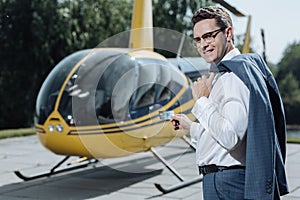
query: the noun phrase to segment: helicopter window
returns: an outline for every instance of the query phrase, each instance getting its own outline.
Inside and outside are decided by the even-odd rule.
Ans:
[[[111,109],[111,98],[106,99],[105,96],[105,91],[103,90],[97,90],[95,96],[95,104],[96,114],[99,120],[103,122],[106,119],[113,119],[113,117]]]
[[[134,101],[133,105],[133,109],[137,109],[143,107],[154,104],[155,90],[155,85],[154,85],[148,84],[150,85],[145,85],[139,88],[138,89],[135,95],[136,95],[135,101]]]
[[[39,124],[43,124],[46,120],[47,118],[54,109],[55,104],[60,90],[66,78],[72,69],[73,69],[77,62],[89,53],[89,50],[84,50],[75,53],[65,58],[60,62],[55,67],[50,73],[43,84],[41,88],[37,99],[35,115],[35,122]]]
[[[128,71],[133,68],[134,70],[134,64],[128,55],[113,51],[109,51],[105,52],[96,52],[79,67],[70,78],[62,96],[59,107],[59,113],[63,116],[67,123],[75,122],[78,125],[91,125],[113,123],[114,121],[112,102],[112,93],[115,88],[116,82]],[[116,111],[116,113],[124,115],[124,114]],[[123,97],[119,98],[123,100]]]
[[[158,86],[157,93],[158,99],[157,97],[157,102],[167,101],[170,100],[171,96],[171,94],[170,90],[166,87],[162,86]]]
[[[106,68],[99,79],[95,96],[95,103],[96,115],[100,124],[112,123],[112,122],[125,120],[128,115],[128,109],[125,108],[128,106],[131,93],[129,91],[133,86],[136,81],[134,72],[135,62],[131,57],[126,54],[122,54],[111,62]]]
[[[142,58],[138,59],[136,69],[138,73],[138,77],[137,88],[133,93],[131,97],[130,104],[130,117],[135,118],[140,117],[144,115],[154,111],[159,108],[167,104],[171,99],[182,87],[185,83],[185,79],[174,66],[167,62],[162,60],[157,60]]]

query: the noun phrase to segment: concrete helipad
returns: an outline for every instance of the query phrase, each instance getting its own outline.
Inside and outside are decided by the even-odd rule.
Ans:
[[[122,200],[145,199],[171,199],[198,200],[202,200],[202,188],[201,183],[197,183],[185,188],[163,195],[160,191],[155,188],[154,183],[159,183],[166,187],[181,182],[149,152],[141,153],[121,158],[109,159],[104,159],[86,168],[80,169],[70,172],[55,175],[48,177],[24,182],[14,174],[14,170],[19,170],[25,175],[30,175],[49,170],[64,157],[56,155],[44,148],[39,142],[37,136],[24,137],[0,140],[0,157],[1,161],[0,174],[0,199],[7,200],[41,199],[62,200],[73,199],[71,200],[92,199]],[[155,149],[161,154],[170,162],[185,179],[193,178],[198,176],[195,164],[194,152],[181,140],[176,140],[165,146]],[[291,193],[281,199],[300,199],[300,145],[294,144],[288,144],[287,161],[286,166]],[[77,158],[70,158],[71,161]]]

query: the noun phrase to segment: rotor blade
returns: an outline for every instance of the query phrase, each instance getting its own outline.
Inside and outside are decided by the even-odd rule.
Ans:
[[[244,17],[245,15],[239,11],[234,7],[229,4],[223,0],[212,0],[213,2],[218,3],[227,9],[235,15],[240,17]]]

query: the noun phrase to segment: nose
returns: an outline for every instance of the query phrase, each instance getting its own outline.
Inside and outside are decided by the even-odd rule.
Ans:
[[[202,39],[199,45],[201,49],[202,48],[204,48],[202,49],[207,48],[207,46],[211,43],[207,41],[206,41],[203,39]]]
[[[200,47],[201,51],[205,51],[206,49],[207,47],[208,49],[209,43],[207,43],[204,41],[203,41],[199,44],[199,49]]]

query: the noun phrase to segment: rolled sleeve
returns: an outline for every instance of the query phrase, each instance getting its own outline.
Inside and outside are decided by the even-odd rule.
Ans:
[[[198,119],[202,126],[207,130],[209,129],[209,119],[213,112],[215,112],[216,108],[215,108],[207,97],[200,97],[196,102],[191,112],[192,112],[194,116]]]
[[[203,126],[200,125],[202,124],[195,122],[194,121],[191,125],[190,131],[190,135],[192,140],[197,142],[205,130]]]

